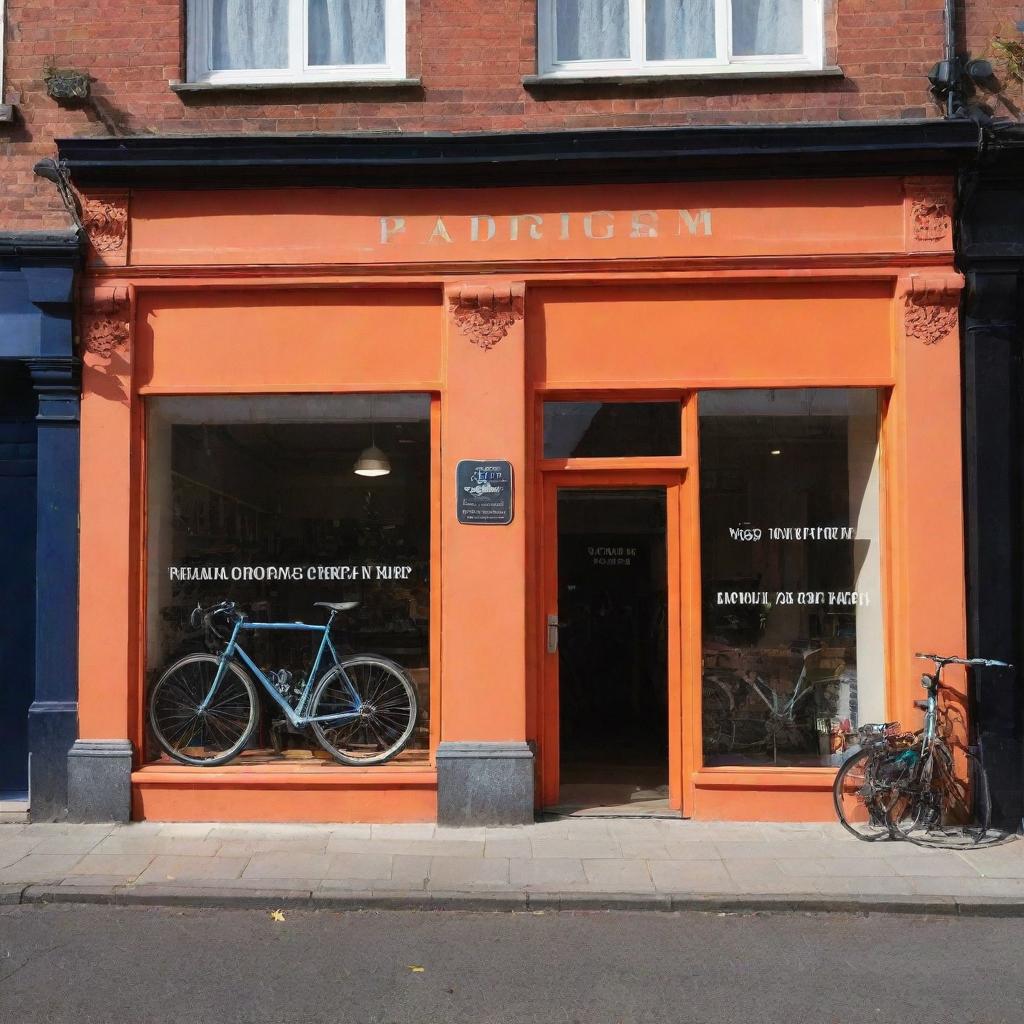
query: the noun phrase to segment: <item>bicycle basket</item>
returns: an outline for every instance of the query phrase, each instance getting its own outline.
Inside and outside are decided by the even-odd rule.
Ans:
[[[866,746],[871,744],[888,742],[904,733],[900,722],[887,722],[885,723],[871,723],[860,726],[853,735],[857,738],[862,745]]]

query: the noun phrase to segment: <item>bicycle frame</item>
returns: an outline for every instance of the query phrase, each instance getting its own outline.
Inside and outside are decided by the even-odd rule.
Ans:
[[[217,672],[209,692],[200,706],[200,710],[205,710],[213,699],[227,671],[228,664],[235,655],[255,677],[282,711],[291,725],[297,728],[316,722],[338,722],[360,718],[362,701],[344,670],[330,637],[330,631],[334,618],[332,613],[326,625],[320,626],[298,622],[288,623],[260,623],[239,619],[235,621],[230,638],[220,657]],[[297,704],[293,708],[238,642],[239,634],[244,631],[266,631],[270,630],[319,633],[321,639],[316,656]],[[309,717],[303,714],[309,702],[325,652],[329,653],[354,702],[354,710],[325,716]]]

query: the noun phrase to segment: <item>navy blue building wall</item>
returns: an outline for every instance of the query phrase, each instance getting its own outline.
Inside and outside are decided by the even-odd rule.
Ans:
[[[0,665],[5,666],[0,682],[0,799],[26,798],[28,791],[28,712],[34,693],[35,663],[35,559],[37,446],[36,441],[36,401],[27,367],[14,361],[0,364],[0,554]]]
[[[73,351],[74,276],[81,256],[78,233],[25,233],[0,235],[0,569],[3,585],[0,589],[0,697],[0,792],[30,794],[32,820],[57,820],[65,816],[67,804],[67,754],[77,735],[77,541],[80,369]]]

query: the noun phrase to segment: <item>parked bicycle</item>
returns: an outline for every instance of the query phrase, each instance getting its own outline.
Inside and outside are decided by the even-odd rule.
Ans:
[[[329,612],[327,624],[251,622],[232,602],[222,602],[205,609],[197,606],[190,619],[194,628],[204,627],[210,648],[225,643],[220,653],[194,653],[177,660],[162,674],[150,693],[149,718],[156,741],[169,756],[183,764],[212,767],[228,763],[245,748],[258,724],[260,705],[253,678],[257,680],[294,729],[311,728],[321,746],[343,765],[381,765],[402,751],[413,734],[417,715],[416,689],[398,664],[377,655],[360,654],[340,659],[330,635],[336,615],[354,609],[358,602],[315,603]],[[242,633],[272,630],[321,634],[315,659],[303,682],[296,686],[287,672],[263,672],[238,642]]]
[[[920,677],[928,697],[914,703],[925,712],[924,727],[916,733],[904,732],[897,721],[864,726],[855,735],[863,747],[843,764],[832,787],[835,808],[842,826],[862,840],[873,841],[889,838],[906,839],[920,845],[957,847],[976,845],[984,840],[991,824],[991,804],[987,776],[978,755],[970,748],[952,747],[940,728],[939,694],[944,688],[941,678],[945,665],[956,664],[977,668],[1013,668],[1007,663],[990,659],[971,659],[918,653],[915,657],[933,662],[934,670]]]

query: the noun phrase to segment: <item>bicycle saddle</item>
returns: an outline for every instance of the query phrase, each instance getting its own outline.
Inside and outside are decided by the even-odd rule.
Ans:
[[[315,602],[315,607],[322,607],[337,612],[342,612],[350,610],[358,606],[359,601],[350,601],[348,602],[335,603],[325,602]]]

